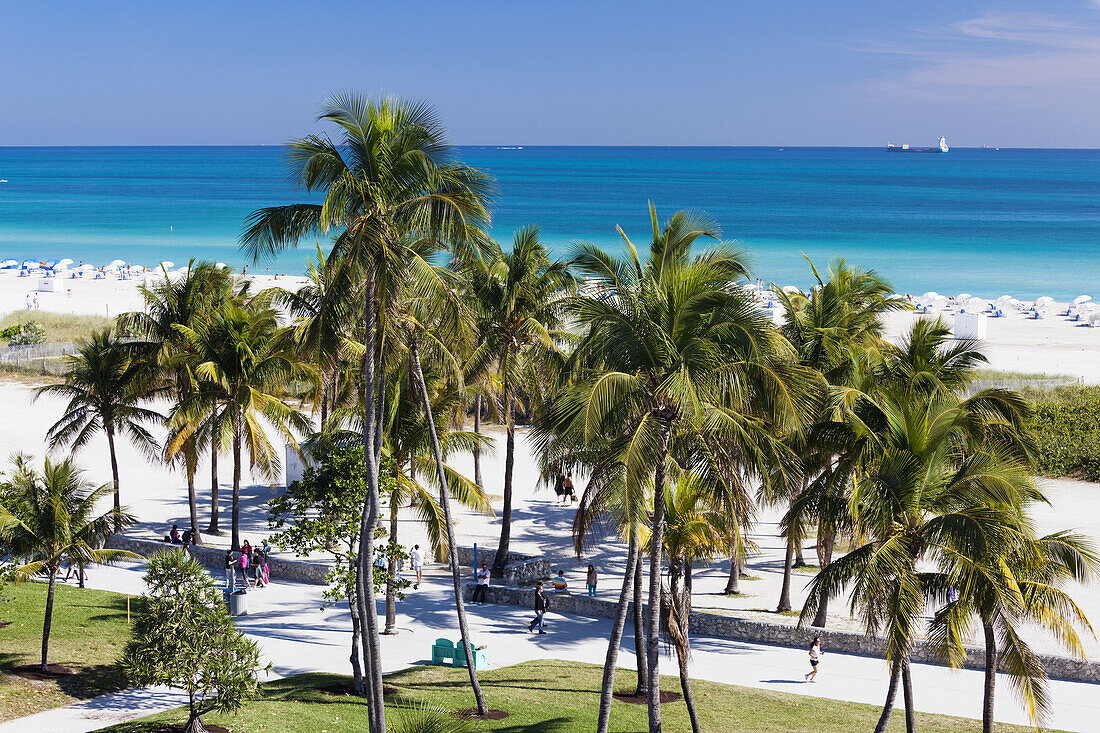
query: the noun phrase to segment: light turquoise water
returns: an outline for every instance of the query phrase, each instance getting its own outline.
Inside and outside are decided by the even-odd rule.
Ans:
[[[647,235],[646,201],[653,199],[663,218],[682,206],[707,210],[720,221],[725,238],[739,240],[750,252],[759,276],[782,284],[807,284],[809,274],[800,251],[822,263],[836,255],[885,272],[900,292],[968,292],[994,297],[1004,292],[1026,298],[1046,294],[1061,298],[1087,293],[1100,296],[1100,150],[953,150],[945,155],[887,153],[882,149],[742,148],[527,148],[462,148],[462,158],[492,174],[499,184],[493,235],[506,240],[520,225],[540,225],[545,239],[564,256],[573,240],[588,240],[617,247],[616,223],[642,243]],[[166,258],[183,265],[192,256],[243,265],[235,243],[244,217],[255,208],[301,199],[288,185],[278,147],[214,147],[206,148],[0,148],[0,226],[0,258],[68,258],[101,264],[116,258],[149,265]],[[309,245],[249,269],[299,273]]]

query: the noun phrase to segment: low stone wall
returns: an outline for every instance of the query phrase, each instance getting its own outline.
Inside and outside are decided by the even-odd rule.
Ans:
[[[543,556],[531,556],[511,551],[508,555],[508,563],[503,570],[502,579],[505,584],[520,585],[531,583],[539,579],[549,578],[551,574],[551,567],[550,560]],[[491,565],[495,558],[495,549],[478,547],[476,559],[473,547],[458,547],[459,563],[465,567],[474,568],[483,563]]]
[[[283,580],[316,584],[326,584],[325,576],[333,567],[328,563],[281,557],[273,553],[267,558],[271,578],[276,581]],[[107,540],[106,548],[127,550],[146,557],[171,549],[180,549],[181,545],[175,545],[151,539],[114,535]],[[217,547],[193,546],[189,549],[191,556],[206,567],[219,572],[224,572],[224,562],[225,550]]]
[[[808,649],[816,635],[821,637],[823,648],[832,653],[844,653],[883,658],[885,654],[884,639],[853,632],[812,628],[799,628],[793,624],[771,623],[694,610],[691,615],[691,635],[753,642],[804,649]],[[550,603],[550,613],[612,619],[617,606],[617,591],[603,598],[568,592],[556,592],[551,589],[544,592]],[[1050,678],[1095,683],[1100,682],[1100,664],[1056,655],[1039,655]],[[487,594],[488,602],[530,608],[534,606],[534,589],[509,586],[491,586]],[[911,660],[922,663],[942,664],[926,643],[917,642]],[[984,649],[968,646],[966,668],[984,669]],[[468,584],[463,593],[468,600],[472,595],[474,585]],[[628,608],[628,620],[633,615]]]

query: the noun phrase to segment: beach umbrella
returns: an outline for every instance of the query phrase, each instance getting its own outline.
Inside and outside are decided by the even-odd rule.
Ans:
[[[1079,305],[1091,301],[1093,297],[1086,295],[1080,295],[1075,298],[1072,302],[1075,305]]]
[[[102,268],[106,271],[116,271],[120,270],[119,265],[112,263],[107,265]]]
[[[973,296],[968,293],[962,293],[956,296],[956,301],[962,302],[970,300]]]
[[[1055,302],[1053,298],[1049,296],[1043,296],[1036,299],[1035,304],[1038,306],[1051,304]]]
[[[801,289],[796,286],[790,285],[781,287],[784,292],[799,292]]]
[[[73,259],[65,258],[58,261],[57,266],[67,266],[73,264]]]
[[[163,261],[158,264],[165,269],[170,269],[174,267],[175,263],[170,261]]]
[[[57,264],[57,260],[48,260],[41,264],[44,268],[51,269]]]
[[[225,263],[219,262],[214,266],[219,269],[227,269],[227,265]]]
[[[933,291],[929,291],[922,295],[921,298],[927,300],[935,300],[941,297],[939,294]]]
[[[10,269],[18,267],[19,264],[17,260],[11,259],[7,259],[0,262],[0,269]]]
[[[119,260],[117,259],[110,262],[108,266],[121,267],[126,265],[125,261]]]
[[[89,264],[83,264],[74,269],[78,272],[85,272],[92,271],[96,269],[95,267]]]
[[[22,269],[38,269],[41,267],[41,263],[36,260],[25,260],[22,264]]]
[[[189,268],[185,266],[179,268],[176,271],[178,274],[185,275],[189,272]]]

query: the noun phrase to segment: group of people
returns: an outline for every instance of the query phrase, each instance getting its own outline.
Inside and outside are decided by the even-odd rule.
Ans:
[[[270,547],[265,539],[261,546],[254,549],[246,538],[239,553],[235,554],[232,549],[226,551],[224,562],[226,581],[226,586],[230,592],[235,592],[237,573],[240,572],[243,588],[251,587],[262,588],[267,586],[270,582],[270,574],[268,562]]]
[[[173,524],[169,534],[164,537],[164,542],[181,545],[186,555],[191,546],[198,544],[198,534],[193,527],[190,528],[180,533],[178,525]]]
[[[556,502],[566,504],[577,501],[574,484],[571,476],[563,473],[559,473],[555,482],[555,491],[557,498]]]

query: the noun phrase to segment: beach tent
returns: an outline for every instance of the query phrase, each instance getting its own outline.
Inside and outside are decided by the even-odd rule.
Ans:
[[[1093,297],[1086,295],[1079,295],[1071,302],[1075,305],[1080,305],[1087,302],[1091,301]]]
[[[7,259],[0,262],[0,269],[16,269],[19,265],[19,261],[12,259]]]

